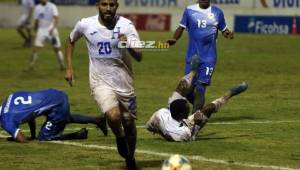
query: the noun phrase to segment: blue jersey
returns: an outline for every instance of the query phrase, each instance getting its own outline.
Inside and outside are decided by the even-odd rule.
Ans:
[[[8,96],[2,104],[2,108],[0,112],[0,116],[1,124],[2,128],[8,132],[8,133],[14,137],[16,137],[17,132],[20,130],[19,125],[29,120],[37,117],[43,114],[54,119],[59,120],[66,119],[65,117],[69,115],[69,109],[57,109],[63,107],[68,108],[68,100],[66,95],[64,92],[53,89],[49,89],[47,90],[38,91],[30,92],[22,91],[16,92]],[[68,113],[59,113],[55,110],[58,110],[64,112],[68,112]]]
[[[180,26],[184,28],[188,31],[189,38],[189,42],[188,47],[186,58],[186,63],[189,64],[193,55],[197,54],[200,58],[200,62],[207,63],[210,65],[215,65],[217,57],[216,45],[216,41],[218,34],[218,30],[223,31],[226,29],[226,25],[223,12],[220,8],[213,6],[208,7],[210,8],[205,9],[201,9],[198,4],[188,6],[185,10],[181,21]]]

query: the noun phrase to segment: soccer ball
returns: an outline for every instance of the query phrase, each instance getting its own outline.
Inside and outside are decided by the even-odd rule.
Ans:
[[[188,159],[185,157],[181,155],[175,154],[177,155],[172,155],[169,159],[164,161],[162,166],[162,170],[190,170],[192,169]]]

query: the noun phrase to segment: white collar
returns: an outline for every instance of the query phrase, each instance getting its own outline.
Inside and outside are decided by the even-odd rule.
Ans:
[[[1,105],[0,108],[0,114],[1,116],[2,107]]]

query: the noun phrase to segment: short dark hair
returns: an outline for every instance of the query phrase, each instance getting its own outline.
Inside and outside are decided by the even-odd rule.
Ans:
[[[175,100],[171,102],[169,107],[171,114],[172,118],[178,121],[182,121],[180,120],[185,119],[188,117],[190,109],[188,104],[187,100],[183,99],[178,99],[176,100]]]

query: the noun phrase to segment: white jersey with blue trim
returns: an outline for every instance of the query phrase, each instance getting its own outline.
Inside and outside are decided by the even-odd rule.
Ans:
[[[34,19],[37,20],[38,20],[38,29],[47,30],[47,31],[51,29],[54,25],[54,17],[58,17],[59,15],[59,13],[56,5],[55,4],[51,2],[47,2],[45,5],[39,4],[35,7],[34,12]]]
[[[90,84],[92,91],[99,86],[112,89],[121,92],[133,92],[133,82],[131,72],[130,63],[125,63],[128,61],[128,57],[126,54],[126,49],[118,47],[119,40],[118,35],[123,34],[127,37],[127,41],[130,45],[134,45],[139,44],[140,41],[139,36],[132,22],[124,17],[117,16],[117,22],[114,28],[110,30],[105,26],[100,23],[98,19],[99,15],[81,19],[75,26],[70,35],[70,39],[72,43],[76,41],[83,36],[86,40],[88,50],[89,58],[89,68]],[[139,46],[128,46],[133,48]]]
[[[186,61],[189,64],[192,56],[196,54],[201,57],[201,61],[204,62],[215,63],[217,55],[216,48],[216,41],[218,34],[218,30],[223,31],[226,29],[226,25],[223,12],[221,9],[215,6],[210,6],[209,8],[205,9],[200,8],[198,3],[187,7],[184,12],[180,25],[180,26],[184,28],[188,31],[189,37],[189,42]]]

